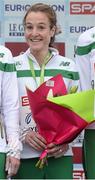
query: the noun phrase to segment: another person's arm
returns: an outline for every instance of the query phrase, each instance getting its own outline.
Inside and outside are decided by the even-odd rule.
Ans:
[[[94,83],[93,79],[95,72],[95,27],[93,28],[92,28],[86,31],[80,35],[77,42],[75,58],[76,64],[79,72],[80,78],[80,85],[82,92],[83,90],[87,90],[95,87]]]
[[[4,71],[2,81],[2,88],[1,92],[2,96],[2,116],[4,120],[5,129],[6,133],[6,140],[8,144],[7,151],[6,167],[6,171],[7,169],[9,175],[11,176],[15,175],[19,167],[20,161],[20,155],[21,145],[19,139],[19,106],[18,95],[17,80],[15,67],[13,63],[12,56],[10,51],[6,49],[6,53],[4,59],[3,65]]]

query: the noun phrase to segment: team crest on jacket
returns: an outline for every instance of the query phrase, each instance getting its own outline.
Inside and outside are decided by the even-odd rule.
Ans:
[[[21,67],[21,63],[22,62],[18,61],[14,64],[17,66],[15,67],[19,69]]]
[[[0,59],[3,58],[5,54],[4,53],[0,53]]]

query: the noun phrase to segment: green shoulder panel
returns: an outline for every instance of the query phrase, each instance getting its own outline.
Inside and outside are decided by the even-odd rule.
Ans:
[[[0,62],[0,70],[6,72],[12,72],[16,71],[16,69],[15,64],[11,64],[5,63]]]
[[[86,46],[78,46],[76,49],[76,53],[75,51],[76,54],[81,56],[84,55],[85,55],[91,52],[91,50],[95,49],[95,42],[92,43]]]

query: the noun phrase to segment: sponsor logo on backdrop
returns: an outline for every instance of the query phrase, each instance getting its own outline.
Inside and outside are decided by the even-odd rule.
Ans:
[[[6,4],[5,3],[5,8],[4,6],[5,12],[9,12],[7,13],[12,12],[23,12],[27,11],[27,10],[30,6],[32,4],[24,4],[26,3],[22,4],[15,4],[17,3],[13,4],[8,4],[10,3]],[[64,4],[51,4],[49,5],[53,7],[52,8],[56,11],[60,12],[64,12]],[[8,15],[10,15],[9,13]]]
[[[11,12],[17,11],[15,12],[27,11],[27,10],[30,6],[30,4],[15,4],[17,3],[13,4],[8,4],[10,3],[6,4],[5,5],[5,12],[6,12],[13,11]]]
[[[84,26],[70,26],[70,33],[82,33],[88,29],[92,28],[94,26],[88,26],[90,27],[86,26],[88,27]]]
[[[79,15],[80,14],[89,15],[93,14],[91,15],[95,14],[95,2],[87,1],[89,2],[70,2],[70,14],[74,14]]]
[[[64,5],[58,4],[54,4],[56,5],[51,5],[52,8],[56,11],[60,12],[64,12]]]
[[[24,36],[24,29],[23,24],[10,23],[9,26],[9,36],[14,36],[12,37],[17,36]]]

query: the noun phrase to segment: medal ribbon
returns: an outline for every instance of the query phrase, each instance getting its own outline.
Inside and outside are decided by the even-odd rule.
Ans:
[[[39,85],[38,85],[36,77],[35,69],[34,68],[32,59],[29,57],[28,58],[31,71],[32,75],[33,78],[35,82],[37,87],[43,83],[44,81],[44,80],[45,66],[50,59],[51,59],[52,55],[49,51],[48,54],[45,59],[43,64],[42,64],[40,76],[40,81]]]

